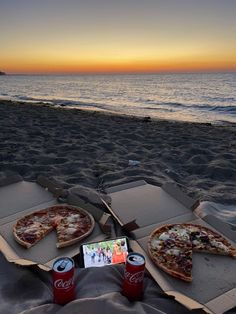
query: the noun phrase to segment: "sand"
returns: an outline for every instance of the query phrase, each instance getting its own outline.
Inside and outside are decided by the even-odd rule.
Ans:
[[[228,204],[236,203],[236,125],[215,126],[208,124],[177,122],[129,117],[75,109],[57,108],[48,105],[10,102],[0,100],[0,178],[17,172],[26,180],[35,181],[38,175],[44,175],[59,183],[65,188],[77,186],[103,192],[107,187],[136,180],[143,179],[152,184],[160,185],[168,181],[175,181],[188,195],[201,200],[206,200]],[[138,165],[132,165],[133,161],[138,161]]]

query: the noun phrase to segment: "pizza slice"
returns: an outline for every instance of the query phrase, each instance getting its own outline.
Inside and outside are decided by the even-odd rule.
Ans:
[[[51,222],[48,216],[47,211],[43,210],[44,211],[39,211],[25,216],[17,221],[17,222],[13,228],[13,234],[16,241],[23,246],[27,248],[29,248],[33,246],[46,236],[46,235],[52,231],[54,227],[51,224]]]
[[[188,224],[187,228],[188,228],[190,235],[191,241],[193,246],[193,250],[197,252],[205,252],[215,254],[226,255],[234,257],[236,257],[236,250],[227,239],[215,231],[206,227],[199,225]]]
[[[153,231],[149,238],[148,247],[149,254],[156,265],[167,273],[175,277],[183,280],[188,282],[192,281],[192,246],[189,234],[186,230],[182,228],[178,225],[165,225]]]
[[[156,243],[158,242],[152,239],[149,243],[149,253],[154,263],[160,268],[164,271],[172,276],[185,281],[190,282],[192,281],[192,250],[190,246],[184,244],[179,242],[178,245],[173,243],[168,245],[164,242],[161,246]]]

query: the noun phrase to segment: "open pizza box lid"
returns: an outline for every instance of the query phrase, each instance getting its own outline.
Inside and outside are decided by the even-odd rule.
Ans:
[[[137,181],[106,189],[111,200],[110,204],[106,204],[110,211],[125,230],[129,232],[132,238],[131,245],[134,251],[142,253],[146,259],[146,268],[167,295],[171,296],[191,310],[201,309],[208,313],[223,313],[236,306],[236,260],[230,257],[212,254],[198,253],[193,253],[193,281],[189,283],[174,278],[156,267],[150,258],[147,252],[147,246],[149,234],[157,227],[168,223],[178,223],[189,222],[197,224],[201,224],[217,231],[227,238],[235,247],[236,237],[236,232],[231,229],[229,225],[210,215],[201,219],[193,211],[199,204],[187,196],[173,183],[168,183],[160,187],[155,186],[148,184],[144,181]]]
[[[99,209],[90,204],[86,204],[77,196],[67,195],[65,203],[77,206],[86,210],[92,214],[95,219],[95,227],[93,231],[88,237],[77,243],[68,247],[56,249],[56,233],[52,232],[30,249],[26,249],[16,242],[13,236],[12,230],[13,226],[19,218],[34,211],[49,207],[58,203],[58,196],[61,192],[59,188],[55,188],[47,179],[39,178],[39,183],[35,182],[24,182],[20,176],[15,176],[4,180],[0,181],[0,249],[8,261],[24,266],[31,265],[37,265],[42,269],[47,271],[51,269],[55,259],[62,256],[73,257],[79,253],[81,243],[103,240],[107,237],[101,229],[105,226],[108,219],[109,214],[104,213]]]

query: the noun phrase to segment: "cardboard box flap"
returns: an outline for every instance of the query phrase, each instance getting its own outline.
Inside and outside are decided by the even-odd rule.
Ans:
[[[189,209],[160,187],[148,184],[144,180],[118,186],[107,190],[108,194],[111,199],[111,206],[108,207],[113,214],[121,224],[129,226],[129,223],[134,222],[139,228],[158,222],[164,221],[173,217],[185,214],[189,214]]]
[[[185,206],[185,207],[190,209],[193,210],[199,205],[199,200],[195,200],[191,198],[182,191],[178,186],[171,182],[168,182],[163,185],[162,184],[162,189]]]
[[[139,181],[134,181],[127,183],[111,187],[106,189],[106,193],[109,194],[116,192],[122,191],[123,190],[127,190],[127,189],[136,187],[146,185],[144,184],[149,184],[146,181],[142,180],[137,180]]]
[[[133,219],[135,220],[128,222],[130,223],[127,223],[122,226],[124,230],[128,231],[129,232],[139,229],[141,227],[136,223],[136,219]]]
[[[17,175],[13,175],[1,178],[0,181],[0,187],[9,185],[15,183],[22,181],[23,181],[23,179],[20,175],[16,174]]]
[[[236,288],[234,288],[226,293],[212,300],[205,305],[206,307],[212,311],[213,311],[214,314],[220,314],[225,312],[235,307],[236,293]]]
[[[190,298],[189,298],[185,295],[176,291],[166,291],[165,293],[170,296],[174,297],[176,301],[180,302],[180,303],[185,305],[188,309],[193,310],[204,309],[206,313],[213,314],[215,314],[201,304],[197,302]]]
[[[236,242],[236,230],[231,228],[233,227],[232,226],[216,217],[216,216],[211,215],[207,215],[203,217],[203,220],[207,222],[208,224],[212,226],[217,230],[219,231],[229,239],[233,241],[234,242]]]
[[[0,197],[1,201],[0,206],[0,219],[4,217],[9,216],[18,212],[35,206],[41,204],[48,202],[54,199],[52,194],[47,191],[36,183],[29,182],[23,181],[15,183],[1,187],[0,192]]]

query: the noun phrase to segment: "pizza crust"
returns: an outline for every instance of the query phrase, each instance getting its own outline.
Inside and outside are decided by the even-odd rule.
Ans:
[[[166,262],[159,262],[158,258],[153,254],[151,249],[148,246],[148,251],[149,255],[154,263],[161,269],[165,272],[174,277],[185,281],[187,282],[191,282],[192,281],[192,277],[190,273],[188,276],[188,274],[178,271],[172,268],[168,268],[167,266],[164,266],[168,263]]]
[[[81,236],[67,241],[61,242],[57,242],[56,245],[57,248],[61,248],[64,247],[69,246],[76,243],[77,242],[78,242],[87,237],[92,231],[92,228],[90,231]]]
[[[187,276],[182,273],[172,270],[168,268],[161,264],[158,264],[157,266],[170,275],[176,278],[183,280],[187,282],[192,282],[192,276]],[[156,263],[155,260],[154,262]]]
[[[13,230],[13,234],[16,241],[23,246],[28,249],[29,248],[32,246],[30,243],[24,241],[19,238],[16,232],[16,228],[14,226]],[[36,241],[35,244],[37,243]]]

